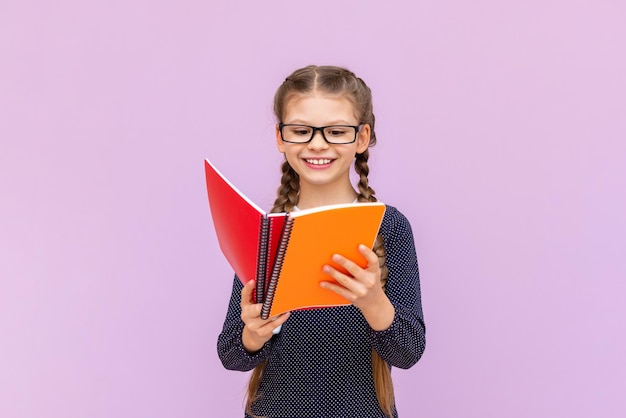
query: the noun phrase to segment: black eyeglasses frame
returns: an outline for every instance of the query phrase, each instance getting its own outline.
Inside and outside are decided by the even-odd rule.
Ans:
[[[323,139],[329,144],[337,145],[341,145],[350,144],[355,142],[358,134],[362,125],[332,125],[317,127],[309,125],[299,124],[285,124],[281,122],[278,125],[279,131],[283,142],[299,144],[306,144],[312,141],[317,131],[321,133]],[[339,143],[328,140],[325,135],[324,129],[331,127],[352,128],[356,131],[355,132],[354,139],[349,142],[339,142]],[[303,142],[299,141],[298,142],[294,141],[285,140],[283,134],[283,127],[287,126],[300,126],[310,128],[312,129],[311,137],[306,141]]]

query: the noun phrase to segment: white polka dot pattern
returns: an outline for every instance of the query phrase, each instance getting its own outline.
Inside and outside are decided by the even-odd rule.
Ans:
[[[349,306],[297,311],[293,312],[278,334],[273,336],[259,352],[248,354],[240,341],[243,324],[240,318],[240,297],[242,286],[239,279],[235,277],[231,299],[222,331],[218,338],[217,349],[224,368],[248,372],[267,357],[268,361],[260,388],[260,397],[253,406],[253,411],[257,416],[279,418],[313,417],[318,418],[381,418],[386,417],[378,405],[374,388],[371,364],[371,351],[373,347],[391,367],[409,368],[419,360],[425,348],[425,327],[422,313],[418,266],[411,227],[406,217],[393,207],[388,206],[380,230],[384,239],[389,273],[385,290],[396,311],[392,325],[386,331],[375,331],[370,328],[357,307]],[[394,409],[394,417],[398,416]]]

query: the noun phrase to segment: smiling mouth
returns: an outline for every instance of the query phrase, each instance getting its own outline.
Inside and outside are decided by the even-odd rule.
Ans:
[[[334,160],[328,159],[305,159],[306,162],[313,165],[324,165],[329,164]]]

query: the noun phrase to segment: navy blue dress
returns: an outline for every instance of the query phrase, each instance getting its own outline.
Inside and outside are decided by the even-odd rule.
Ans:
[[[302,418],[306,417],[325,418],[385,418],[377,402],[372,375],[371,356],[373,347],[390,367],[409,368],[419,360],[425,348],[425,330],[421,302],[418,266],[411,226],[405,216],[392,206],[388,205],[379,231],[383,237],[389,272],[385,290],[395,309],[395,317],[390,327],[383,331],[373,331],[359,310],[353,305],[292,312],[279,333],[275,335],[258,352],[251,354],[244,349],[241,338],[244,325],[240,317],[241,282],[235,276],[231,298],[223,329],[217,341],[218,354],[225,368],[232,370],[249,371],[264,360],[268,361],[260,386],[260,396],[251,409],[256,416],[278,418]],[[394,409],[394,417],[398,416]]]

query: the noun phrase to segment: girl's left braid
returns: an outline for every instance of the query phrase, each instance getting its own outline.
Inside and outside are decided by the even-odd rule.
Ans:
[[[361,202],[376,202],[377,200],[375,196],[374,197],[375,192],[369,185],[368,176],[369,172],[369,168],[367,162],[369,155],[369,150],[366,149],[363,153],[356,155],[355,164],[355,171],[359,176],[359,180],[358,187],[359,191],[358,200]]]

